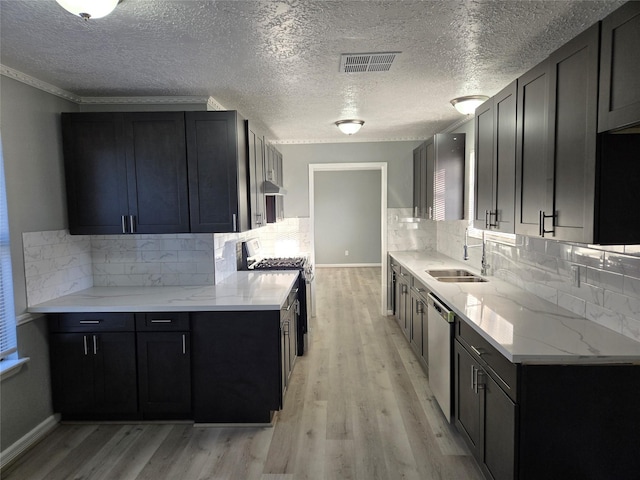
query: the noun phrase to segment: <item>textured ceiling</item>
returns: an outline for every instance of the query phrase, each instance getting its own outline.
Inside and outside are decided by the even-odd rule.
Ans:
[[[321,142],[346,140],[332,122],[345,118],[365,119],[365,127],[351,139],[362,141],[425,138],[462,118],[448,103],[454,97],[473,94],[494,94],[567,41],[624,3],[617,1],[386,1],[350,0],[334,1],[294,0],[176,1],[124,0],[109,17],[86,22],[67,13],[53,0],[0,0],[0,63],[82,97],[165,96],[211,96],[227,108],[239,110],[244,116],[269,126],[274,141]],[[389,72],[339,74],[341,53],[401,51]]]

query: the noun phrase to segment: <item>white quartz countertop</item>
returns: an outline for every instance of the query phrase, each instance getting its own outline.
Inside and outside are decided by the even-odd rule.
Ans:
[[[298,277],[298,272],[289,271],[267,272],[243,272],[234,274],[219,284],[207,286],[107,287],[94,287],[29,307],[29,312],[40,313],[124,312],[197,311],[218,311],[279,310],[286,299],[288,294]]]
[[[390,252],[391,256],[402,266],[421,281],[441,300],[513,363],[640,363],[640,343],[555,305],[493,276],[485,277],[489,282],[475,283],[441,283],[424,271],[432,269],[462,268],[479,275],[479,271],[462,262],[443,255],[420,252]]]

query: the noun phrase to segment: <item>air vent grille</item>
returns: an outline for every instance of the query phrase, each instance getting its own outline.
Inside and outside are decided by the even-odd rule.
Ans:
[[[347,54],[342,54],[340,62],[340,73],[371,72],[389,71],[395,58],[402,52],[383,52],[379,53],[369,53]]]

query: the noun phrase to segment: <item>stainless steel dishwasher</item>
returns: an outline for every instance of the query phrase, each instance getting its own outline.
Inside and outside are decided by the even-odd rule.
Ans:
[[[448,421],[451,422],[452,399],[452,342],[454,313],[433,295],[429,293],[428,298],[428,349],[429,371],[429,383],[432,391],[440,407]]]

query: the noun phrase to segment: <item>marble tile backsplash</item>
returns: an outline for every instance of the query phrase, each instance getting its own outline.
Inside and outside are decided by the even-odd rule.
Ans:
[[[136,234],[134,235],[111,235],[91,236],[91,254],[93,269],[93,286],[180,286],[211,285],[215,284],[214,267],[214,234],[178,234],[144,235]]]
[[[222,234],[105,235],[80,236],[69,234],[67,230],[23,233],[23,241],[28,305],[33,305],[94,286],[175,286],[210,285],[222,281],[236,270],[236,243],[256,236],[260,238],[264,255],[275,256],[290,256],[308,254],[311,250],[311,243],[309,218],[291,218],[284,221],[247,232]]]
[[[23,244],[27,298],[28,305],[36,304],[79,291],[93,286],[93,279],[90,236],[70,236],[66,230],[58,231],[28,232],[23,234]]]
[[[590,246],[566,243],[548,239],[521,236],[517,235],[513,244],[487,240],[487,260],[490,267],[487,274],[498,277],[579,315],[636,340],[640,342],[640,248],[636,246]],[[462,260],[466,221],[452,222],[439,222],[437,236],[438,252]],[[480,269],[481,257],[481,248],[469,248],[469,264]],[[469,238],[469,244],[477,244],[481,242],[479,238]]]
[[[263,255],[281,257],[305,255],[309,255],[311,251],[311,244],[310,221],[308,217],[300,217],[298,218],[286,218],[284,221],[242,233],[227,233],[215,234],[215,273],[217,282],[221,281],[236,271],[236,243],[252,238],[259,238]]]
[[[437,222],[426,220],[414,223],[409,223],[402,220],[412,216],[412,208],[387,208],[387,251],[435,251],[437,247]]]

